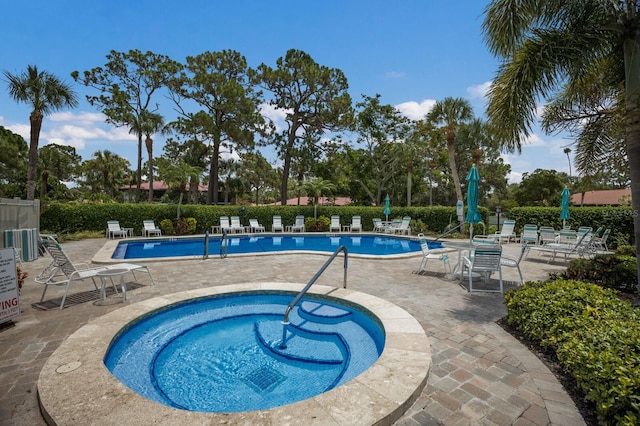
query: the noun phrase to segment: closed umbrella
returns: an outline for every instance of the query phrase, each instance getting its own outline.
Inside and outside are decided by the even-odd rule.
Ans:
[[[468,187],[467,190],[467,207],[466,222],[470,223],[470,238],[473,239],[473,225],[482,221],[482,218],[478,210],[478,186],[480,178],[477,169],[473,165],[467,176]]]
[[[570,219],[569,207],[570,199],[570,194],[569,190],[567,186],[565,186],[562,192],[562,208],[560,217],[563,221],[563,228],[564,228],[566,224],[566,220]]]
[[[390,198],[388,194],[387,194],[385,198],[385,205],[383,213],[384,213],[386,217],[386,221],[388,222],[388,217],[390,213]]]

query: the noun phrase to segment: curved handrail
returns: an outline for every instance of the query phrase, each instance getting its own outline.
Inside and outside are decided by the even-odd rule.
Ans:
[[[326,269],[329,265],[336,257],[342,250],[344,253],[344,267],[343,288],[347,288],[347,279],[348,257],[348,252],[346,246],[340,246],[329,258],[302,290],[298,294],[294,299],[288,306],[284,314],[282,322],[284,325],[289,324],[288,317],[290,312],[293,308],[306,293],[309,289]]]
[[[222,234],[220,242],[220,257],[222,258],[226,258],[228,253],[228,247],[227,230],[223,228],[221,232]]]

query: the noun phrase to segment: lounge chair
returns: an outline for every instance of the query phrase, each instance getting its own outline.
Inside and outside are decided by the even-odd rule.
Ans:
[[[585,238],[590,234],[584,233],[577,238],[574,244],[555,243],[549,243],[538,246],[529,247],[529,250],[551,253],[553,257],[549,258],[549,262],[555,259],[556,254],[563,254],[566,261],[570,255],[575,254],[579,255],[581,257],[588,251],[588,247],[584,243]]]
[[[526,244],[532,243],[534,245],[538,245],[538,229],[537,225],[533,224],[525,224],[522,232],[520,236],[520,242]]]
[[[422,257],[421,263],[418,269],[415,273],[418,274],[424,272],[429,260],[433,259],[442,261],[446,272],[451,275],[451,267],[449,261],[448,250],[436,249],[433,250],[429,248],[428,243],[423,233],[419,233],[418,236],[423,256]]]
[[[143,223],[142,235],[147,237],[156,236],[161,236],[161,229],[156,226],[153,220],[144,220]]]
[[[592,243],[596,251],[598,250],[609,251],[609,250],[606,243],[609,236],[611,232],[611,229],[607,228],[603,233],[601,237],[597,237],[597,236],[592,239]]]
[[[392,230],[394,234],[405,234],[409,235],[411,234],[411,230],[410,225],[411,218],[407,216],[405,216],[399,224],[392,226]]]
[[[516,234],[514,233],[515,223],[517,223],[513,220],[505,220],[502,225],[502,229],[494,234],[493,238],[497,240],[497,242],[501,243],[505,240],[508,244],[513,238],[514,242],[516,239]]]
[[[385,227],[383,224],[382,219],[378,218],[374,218],[372,219],[373,223],[373,231],[376,232],[385,232]]]
[[[249,219],[249,224],[250,232],[265,232],[265,227],[259,223],[257,219]]]
[[[220,232],[223,233],[231,233],[232,231],[230,222],[228,216],[220,216],[219,220],[220,224]]]
[[[354,232],[362,232],[361,216],[353,216],[352,219],[351,224],[349,227],[349,231]]]
[[[291,226],[291,232],[305,232],[304,216],[300,215],[296,216],[294,225]]]
[[[61,247],[59,243],[51,240],[42,240],[43,246],[53,259],[51,264],[35,278],[34,282],[45,285],[40,301],[43,301],[47,290],[50,285],[61,286],[65,286],[65,290],[61,302],[59,310],[63,309],[71,282],[91,279],[97,291],[99,290],[96,279],[99,273],[111,270],[127,270],[132,273],[135,280],[135,275],[134,271],[142,271],[147,273],[153,285],[155,285],[155,281],[146,265],[130,263],[121,263],[104,266],[89,268],[87,264],[73,264]]]
[[[556,243],[556,233],[555,229],[551,227],[541,226],[539,232],[539,245],[546,245],[552,243]]]
[[[465,275],[465,269],[468,280],[468,292],[476,291],[495,292],[503,293],[503,286],[501,265],[502,247],[499,245],[485,245],[484,244],[475,248],[472,258],[465,257],[462,264],[461,283]],[[499,272],[499,290],[485,289],[473,289],[473,281],[474,275],[480,275],[487,282],[493,272]]]
[[[106,237],[110,239],[113,238],[120,237],[125,238],[128,236],[128,232],[126,229],[122,229],[118,221],[108,221],[107,224]]]
[[[273,216],[272,221],[272,232],[283,232],[284,230],[284,226],[282,225],[282,221],[281,216]]]
[[[230,225],[230,231],[234,233],[240,233],[245,232],[245,227],[241,225],[240,219],[239,216],[232,216],[230,220],[231,220]]]
[[[329,232],[341,232],[340,216],[336,215],[332,215],[329,230]]]

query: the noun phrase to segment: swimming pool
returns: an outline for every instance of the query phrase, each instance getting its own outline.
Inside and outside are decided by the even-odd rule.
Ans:
[[[111,345],[105,357],[105,365],[120,381],[143,396],[170,407],[203,412],[236,412],[266,409],[293,403],[324,393],[351,380],[363,372],[379,358],[384,346],[384,332],[377,319],[368,313],[332,298],[305,297],[292,310],[284,337],[282,319],[287,306],[295,298],[295,293],[250,292],[242,294],[203,298],[161,309],[126,327]]]
[[[384,351],[373,365],[355,378],[318,396],[274,408],[247,412],[225,413],[186,411],[155,402],[131,390],[112,375],[104,365],[104,356],[119,332],[129,324],[163,307],[197,298],[242,292],[263,291],[299,292],[305,285],[298,283],[261,283],[243,283],[203,288],[165,295],[126,306],[94,319],[64,340],[45,363],[38,379],[38,402],[42,413],[48,424],[85,424],[89,418],[93,426],[109,426],[115,424],[161,424],[165,426],[181,426],[188,424],[318,424],[320,419],[331,419],[335,424],[354,425],[392,424],[415,402],[426,385],[431,363],[431,344],[421,324],[405,310],[390,302],[368,294],[331,286],[313,285],[308,293],[344,300],[348,304],[357,304],[379,319],[385,332]]]
[[[345,246],[350,254],[377,256],[388,256],[419,253],[421,249],[418,241],[410,238],[378,235],[363,235],[359,236],[347,235],[287,235],[281,236],[273,235],[257,236],[252,234],[242,236],[229,236],[225,242],[227,255],[256,254],[279,252],[316,252],[333,253],[339,246]],[[205,255],[205,237],[171,238],[119,241],[113,253],[111,259],[148,259],[174,257],[201,257]],[[208,241],[208,256],[218,256],[223,248],[220,237],[210,237]],[[439,248],[442,244],[430,242],[431,248]]]

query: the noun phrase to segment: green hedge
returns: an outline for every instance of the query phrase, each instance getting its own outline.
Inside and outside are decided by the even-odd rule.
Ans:
[[[570,217],[566,224],[574,230],[581,226],[591,226],[594,231],[601,226],[605,229],[611,228],[611,235],[608,242],[611,247],[615,249],[615,237],[619,234],[628,236],[630,244],[635,245],[634,237],[633,212],[632,207],[608,207],[569,207]],[[508,217],[516,221],[516,233],[521,233],[525,224],[534,224],[538,226],[551,226],[557,229],[561,229],[564,222],[560,219],[561,207],[518,207],[509,209]]]
[[[562,366],[576,379],[579,386],[585,393],[587,399],[595,403],[598,419],[601,424],[615,424],[638,425],[640,420],[640,310],[631,306],[628,302],[620,300],[613,290],[605,289],[593,284],[567,280],[531,283],[505,293],[505,300],[507,308],[507,322],[529,338],[554,352]]]
[[[165,219],[174,220],[177,216],[177,204],[154,204],[138,203],[134,204],[116,203],[100,204],[78,203],[51,203],[42,206],[40,225],[42,230],[57,233],[73,233],[81,231],[105,231],[107,220],[118,220],[122,227],[133,228],[138,236],[141,232],[143,220],[154,220],[158,226]],[[227,206],[193,205],[181,205],[181,218],[195,218],[196,222],[195,233],[201,234],[219,224],[219,216],[240,216],[243,224],[248,225],[249,218],[255,218],[270,231],[273,215],[281,215],[284,226],[293,224],[297,215],[303,215],[307,218],[314,218],[314,206],[245,206],[231,205]],[[452,224],[457,224],[455,207],[391,207],[390,219],[398,219],[409,215],[412,219],[411,225],[413,234],[424,232],[436,235],[441,234]],[[373,218],[385,218],[382,207],[340,206],[317,206],[316,218],[340,215],[342,225],[350,225],[352,216],[360,214],[364,231],[373,230]],[[486,218],[487,210],[480,207],[481,214]]]

